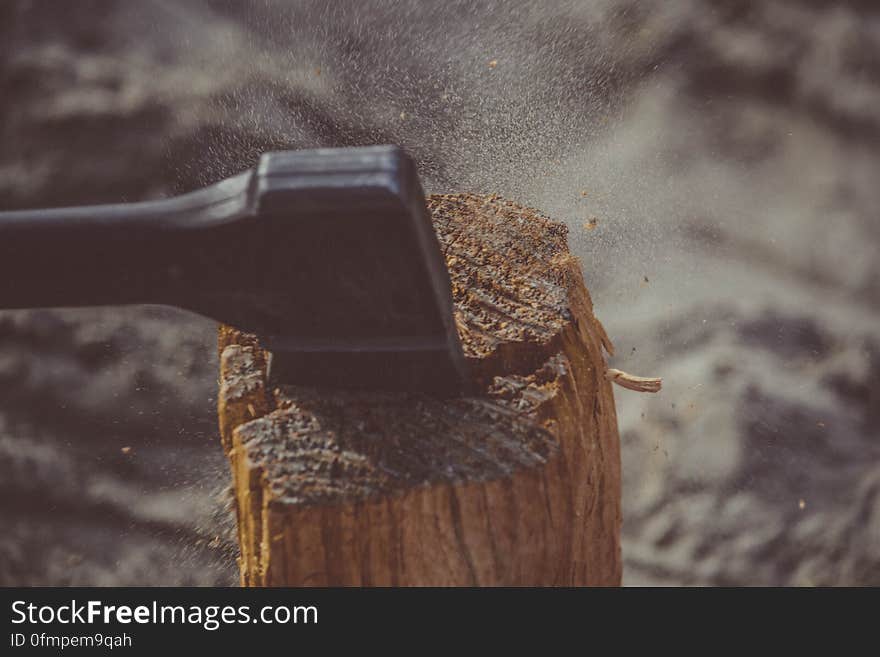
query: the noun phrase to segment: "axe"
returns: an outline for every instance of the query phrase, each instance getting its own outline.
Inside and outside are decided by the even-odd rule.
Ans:
[[[193,193],[151,202],[0,212],[0,305],[1,309],[162,303],[187,309],[256,335],[270,354],[270,379],[279,383],[426,392],[445,396],[463,393],[467,377],[464,357],[453,318],[450,279],[425,204],[424,195],[413,160],[397,146],[364,147],[264,153],[256,167]]]

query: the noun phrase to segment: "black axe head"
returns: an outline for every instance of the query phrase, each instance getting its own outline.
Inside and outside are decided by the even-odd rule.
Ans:
[[[466,380],[465,362],[454,320],[449,276],[427,209],[415,165],[405,151],[393,146],[370,147],[265,153],[247,181],[248,212],[244,223],[238,222],[240,264],[231,263],[221,275],[222,287],[213,286],[218,295],[203,311],[242,329],[256,333],[271,354],[270,375],[273,382],[453,394],[462,393]]]

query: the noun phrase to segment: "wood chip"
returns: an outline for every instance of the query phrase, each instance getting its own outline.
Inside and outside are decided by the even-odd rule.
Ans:
[[[662,379],[653,377],[640,377],[629,374],[617,369],[609,368],[605,374],[605,378],[615,383],[620,386],[634,391],[655,393],[660,391],[662,387]]]

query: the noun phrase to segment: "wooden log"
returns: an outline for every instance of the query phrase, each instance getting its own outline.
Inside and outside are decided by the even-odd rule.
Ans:
[[[222,326],[219,414],[222,440],[234,474],[242,585],[618,585],[621,579],[620,526],[620,457],[615,409],[603,352],[612,348],[594,313],[578,262],[568,251],[565,226],[499,197],[461,194],[429,197],[429,209],[450,270],[457,323],[473,380],[480,393],[466,398],[440,399],[414,394],[338,391],[300,387],[266,388],[265,355],[255,338]]]

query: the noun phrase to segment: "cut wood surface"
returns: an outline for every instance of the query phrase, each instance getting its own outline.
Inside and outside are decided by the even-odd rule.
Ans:
[[[429,210],[450,271],[457,324],[477,395],[445,400],[416,394],[345,391],[286,386],[268,389],[265,354],[255,338],[223,326],[220,331],[221,360],[219,418],[223,444],[233,471],[238,524],[241,580],[244,585],[612,585],[620,584],[620,459],[616,415],[603,352],[612,348],[593,311],[578,261],[568,251],[565,226],[500,197],[459,194],[428,197]]]

